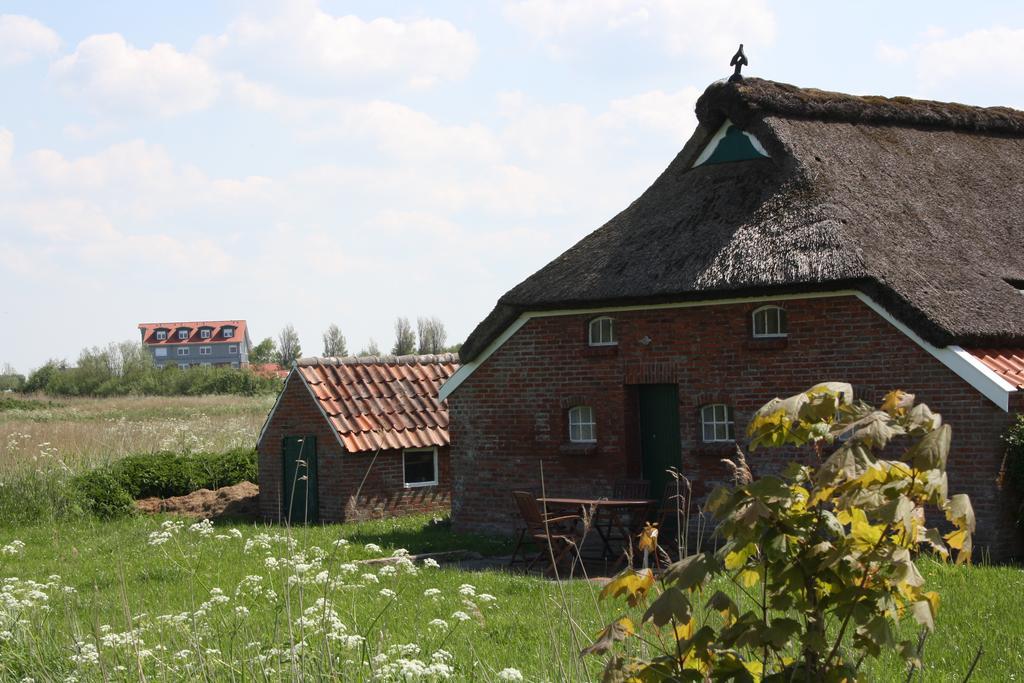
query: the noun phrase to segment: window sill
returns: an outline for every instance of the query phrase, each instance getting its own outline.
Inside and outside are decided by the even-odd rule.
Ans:
[[[593,455],[597,453],[597,442],[581,442],[579,443],[567,442],[560,445],[559,452],[564,455]]]
[[[763,351],[787,349],[788,343],[788,337],[766,337],[764,338],[752,338],[747,340],[746,347],[748,350]]]
[[[403,488],[407,489],[426,488],[434,486],[437,486],[438,482],[436,480],[431,482],[415,483],[411,484],[407,483],[403,485]]]

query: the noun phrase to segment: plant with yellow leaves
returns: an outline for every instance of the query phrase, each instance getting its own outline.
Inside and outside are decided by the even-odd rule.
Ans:
[[[924,583],[913,556],[922,547],[946,559],[955,551],[957,563],[969,561],[975,516],[966,495],[948,496],[946,468],[952,430],[939,417],[902,390],[889,393],[879,409],[854,399],[851,385],[826,382],[788,399],[774,399],[757,412],[748,427],[751,452],[762,446],[811,446],[817,458],[815,466],[793,462],[781,476],[752,477],[741,451],[733,463],[734,486],[717,488],[707,499],[706,510],[716,518],[722,543],[715,552],[701,552],[670,565],[657,580],[651,570],[626,570],[602,589],[602,598],[624,597],[629,606],[645,612],[636,620],[623,615],[605,629],[583,654],[611,654],[604,671],[604,681],[856,681],[864,657],[878,657],[885,649],[898,652],[911,668],[919,666],[924,635],[933,629],[940,596],[924,589]],[[944,535],[925,524],[924,509],[930,506],[943,512],[953,529]],[[916,640],[900,640],[897,626],[907,616],[923,629]],[[613,654],[631,639],[643,645],[630,653]],[[729,592],[711,589],[725,582]]]

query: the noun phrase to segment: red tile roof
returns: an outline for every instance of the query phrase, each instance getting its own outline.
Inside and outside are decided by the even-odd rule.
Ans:
[[[306,381],[348,452],[361,452],[388,449],[443,446],[449,445],[447,404],[438,400],[439,387],[459,369],[457,354],[353,358],[311,358],[298,360],[297,370]]]
[[[241,340],[246,339],[247,325],[246,320],[229,320],[225,321],[200,321],[141,323],[137,326],[143,333],[143,343],[148,345],[157,344],[184,344],[237,343]],[[187,328],[191,331],[187,340],[179,340],[177,336],[177,330],[183,327]],[[211,338],[201,339],[199,330],[203,327],[213,327]],[[231,337],[224,338],[221,331],[223,327],[236,327],[235,334]],[[155,332],[159,329],[168,329],[167,339],[161,340],[156,339]]]
[[[1006,381],[1019,389],[1024,387],[1024,350],[1020,349],[967,349],[967,351],[977,358],[986,366]]]
[[[267,363],[263,364],[250,364],[249,369],[253,372],[259,375],[269,377],[276,377],[282,379],[286,378],[290,371],[278,364],[274,363]]]

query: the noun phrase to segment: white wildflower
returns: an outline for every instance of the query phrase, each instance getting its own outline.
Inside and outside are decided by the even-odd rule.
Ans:
[[[471,618],[466,612],[462,611],[455,611],[450,617],[459,621],[467,621],[471,619]]]
[[[462,584],[458,590],[459,594],[466,597],[474,597],[476,594],[476,590],[474,585],[468,584]]]
[[[502,670],[497,674],[498,680],[505,681],[520,682],[524,680],[522,673],[517,669],[509,667]]]
[[[423,592],[424,597],[436,597],[441,595],[442,591],[437,588],[428,588]]]
[[[478,600],[483,603],[489,603],[494,602],[498,599],[496,597],[488,593],[482,593],[477,596]]]
[[[379,579],[376,574],[364,573],[361,577],[363,580],[369,583],[379,583]]]
[[[25,545],[22,541],[16,539],[0,548],[0,555],[10,556],[19,555],[24,551]]]
[[[444,620],[439,618],[435,618],[428,622],[428,626],[432,628],[444,629],[448,627],[448,623]]]
[[[373,553],[380,553],[383,551],[379,545],[372,543],[367,543],[364,547],[366,551]]]
[[[433,558],[425,558],[422,563],[424,567],[431,568],[439,568],[440,566],[438,562]]]
[[[381,567],[378,571],[378,576],[386,577],[393,576],[397,574],[397,570],[394,566],[386,565]]]
[[[384,588],[379,591],[379,593],[382,597],[389,598],[393,598],[397,595],[395,591],[387,588]]]

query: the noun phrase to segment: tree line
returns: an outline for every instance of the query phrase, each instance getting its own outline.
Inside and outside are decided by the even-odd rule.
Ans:
[[[397,317],[394,326],[394,342],[390,349],[391,355],[434,354],[458,351],[462,344],[447,346],[447,333],[443,322],[435,317],[418,317],[415,330],[407,317]],[[292,324],[286,324],[276,337],[267,337],[252,347],[249,353],[249,362],[258,365],[274,363],[286,368],[303,355],[298,336]],[[322,357],[342,357],[350,355],[346,338],[337,324],[332,323],[322,334]],[[359,357],[380,356],[383,351],[373,337],[354,355]]]

